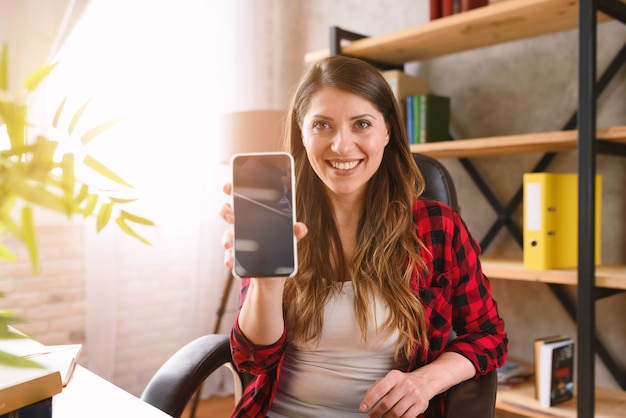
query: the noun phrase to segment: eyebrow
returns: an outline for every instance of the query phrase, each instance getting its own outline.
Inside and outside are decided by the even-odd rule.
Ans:
[[[377,118],[373,115],[368,113],[363,113],[365,114],[357,115],[356,116],[349,118],[352,120],[359,119],[365,117],[370,117],[374,119],[376,119]]]
[[[356,120],[365,117],[371,117],[371,118],[376,120],[376,118],[374,115],[367,113],[363,113],[365,114],[361,114],[350,117],[350,120]],[[314,118],[321,118],[331,120],[335,120],[332,117],[320,114],[316,114],[311,116]]]

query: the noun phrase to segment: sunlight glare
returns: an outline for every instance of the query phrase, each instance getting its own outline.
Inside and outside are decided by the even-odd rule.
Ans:
[[[59,65],[50,77],[48,92],[49,107],[53,110],[67,96],[65,121],[60,122],[62,126],[86,100],[92,99],[77,128],[79,136],[87,129],[116,118],[124,120],[87,145],[85,150],[140,190],[146,205],[166,210],[169,204],[174,211],[182,199],[193,199],[199,189],[204,189],[216,161],[215,140],[211,136],[219,110],[220,88],[225,88],[221,75],[224,70],[214,58],[219,56],[218,45],[211,40],[219,38],[220,19],[213,2],[201,1],[164,2],[144,1],[94,0],[58,55]]]

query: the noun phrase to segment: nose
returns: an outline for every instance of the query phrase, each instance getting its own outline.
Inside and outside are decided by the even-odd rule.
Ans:
[[[332,139],[331,147],[332,151],[340,155],[348,155],[350,150],[354,143],[353,136],[349,128],[343,128],[342,129],[338,129]]]

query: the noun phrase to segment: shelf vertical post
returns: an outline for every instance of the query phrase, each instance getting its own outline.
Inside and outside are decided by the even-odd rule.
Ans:
[[[595,300],[594,296],[595,278],[595,195],[596,151],[595,139],[596,121],[596,22],[597,11],[595,0],[579,0],[579,54],[578,58],[579,80],[578,103],[579,112],[578,125],[578,232],[578,288],[577,292],[578,306],[577,331],[577,409],[579,418],[593,418],[595,407],[595,366],[594,362],[595,352],[594,340],[595,318]]]

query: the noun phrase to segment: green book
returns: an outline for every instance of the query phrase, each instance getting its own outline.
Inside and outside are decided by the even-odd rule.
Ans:
[[[421,95],[419,101],[420,105],[419,126],[420,126],[419,143],[424,143],[442,141],[449,139],[449,126],[450,104],[450,98],[446,96],[442,96],[431,94],[426,95]]]
[[[414,122],[413,125],[414,132],[413,133],[413,144],[418,144],[422,141],[420,139],[421,121],[420,117],[421,111],[421,95],[414,96],[413,117]]]

